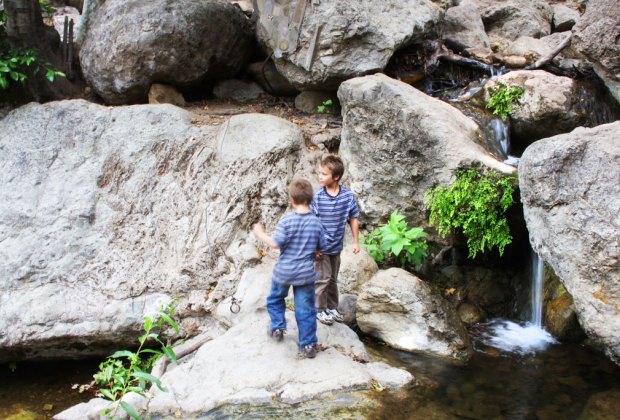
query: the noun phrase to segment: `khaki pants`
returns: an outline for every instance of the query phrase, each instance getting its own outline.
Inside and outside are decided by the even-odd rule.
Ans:
[[[339,304],[339,300],[337,280],[340,264],[340,254],[334,255],[328,255],[322,254],[319,260],[316,261],[315,268],[319,274],[319,278],[316,282],[316,307],[319,312],[324,311],[327,309],[337,309]]]

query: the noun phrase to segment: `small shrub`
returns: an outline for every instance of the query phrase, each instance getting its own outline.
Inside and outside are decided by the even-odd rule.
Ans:
[[[330,99],[327,100],[323,101],[322,104],[317,106],[317,113],[332,113],[333,101]]]
[[[512,105],[520,100],[524,93],[524,89],[519,86],[514,85],[509,87],[498,81],[497,86],[489,89],[491,98],[490,99],[486,106],[487,109],[491,109],[494,115],[500,116],[502,120],[506,120],[509,113],[512,109]]]
[[[466,238],[470,258],[475,258],[476,254],[497,247],[501,256],[505,247],[513,241],[506,218],[506,212],[513,203],[513,193],[517,182],[515,176],[503,176],[494,172],[485,175],[475,169],[466,169],[457,171],[456,180],[450,187],[438,186],[427,191],[425,195],[426,204],[430,211],[429,223],[437,225],[439,234],[444,237],[451,233],[453,229],[461,229]]]
[[[363,240],[362,246],[376,262],[387,262],[391,261],[403,267],[407,264],[411,264],[416,266],[420,266],[426,256],[427,248],[426,237],[429,235],[420,227],[409,228],[404,216],[395,210],[391,215],[388,223],[379,226],[379,228],[369,233]]]
[[[95,383],[101,386],[100,393],[107,399],[115,403],[113,406],[103,411],[101,415],[114,419],[119,406],[133,419],[140,419],[136,409],[128,403],[120,400],[127,393],[131,391],[143,396],[152,382],[162,391],[166,391],[159,379],[149,373],[153,365],[160,357],[165,356],[173,363],[178,364],[173,349],[161,341],[159,332],[169,325],[178,333],[179,329],[173,318],[174,308],[172,304],[162,306],[154,318],[146,317],[143,324],[144,334],[138,338],[139,346],[136,352],[122,350],[116,352],[99,365],[99,371],[94,375]],[[156,342],[161,348],[157,350],[143,347],[150,340]]]

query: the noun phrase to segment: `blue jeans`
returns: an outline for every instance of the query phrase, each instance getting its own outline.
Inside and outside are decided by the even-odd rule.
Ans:
[[[315,345],[317,342],[316,332],[317,324],[316,316],[317,312],[315,305],[315,285],[314,283],[304,286],[293,286],[295,313],[295,317],[299,332],[299,346],[302,348],[308,345]],[[285,299],[291,286],[277,283],[272,281],[271,291],[266,301],[267,310],[271,319],[271,330],[279,329],[286,330],[285,309],[286,311]]]

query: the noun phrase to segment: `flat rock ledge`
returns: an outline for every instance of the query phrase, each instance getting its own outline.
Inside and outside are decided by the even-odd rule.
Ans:
[[[153,390],[149,400],[133,395],[129,396],[131,403],[151,416],[180,416],[184,418],[204,415],[225,406],[234,405],[267,406],[275,404],[297,404],[301,402],[331,397],[335,394],[369,390],[378,385],[389,389],[399,388],[413,381],[413,376],[407,371],[392,367],[382,362],[373,362],[356,334],[344,324],[335,324],[329,327],[319,323],[317,333],[320,342],[324,348],[314,359],[301,359],[298,355],[297,337],[298,333],[293,311],[286,311],[288,330],[283,342],[275,342],[268,336],[268,315],[263,303],[269,290],[272,265],[272,261],[247,270],[241,279],[235,299],[241,303],[241,311],[235,315],[230,312],[230,300],[224,300],[213,316],[231,326],[222,334],[201,346],[194,354],[180,360],[178,366],[170,366],[161,379],[168,392]],[[96,418],[107,403],[101,399],[94,399],[89,402],[77,405],[55,416],[57,420]]]

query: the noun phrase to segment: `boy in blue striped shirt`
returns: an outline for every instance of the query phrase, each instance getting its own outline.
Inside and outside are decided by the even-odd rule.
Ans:
[[[317,341],[316,332],[315,282],[318,276],[314,266],[314,259],[317,251],[328,246],[327,239],[322,225],[318,218],[311,212],[309,207],[313,197],[312,185],[307,180],[294,180],[289,187],[289,198],[294,211],[283,216],[278,223],[274,235],[269,237],[260,223],[254,224],[253,233],[271,248],[280,249],[280,256],[274,268],[271,289],[266,304],[271,321],[270,327],[271,337],[280,342],[286,330],[285,309],[285,299],[291,286],[293,285],[295,316],[299,332],[299,345],[301,355],[308,358],[315,358]]]
[[[359,213],[354,194],[349,190],[339,185],[339,181],[344,173],[344,165],[340,157],[333,155],[328,155],[320,161],[318,177],[321,188],[315,192],[311,207],[312,212],[319,218],[332,242],[317,255],[317,270],[319,274],[319,278],[316,283],[316,295],[317,319],[327,325],[332,325],[334,321],[343,322],[343,317],[338,310],[339,300],[337,280],[340,266],[340,254],[343,248],[345,229],[347,223],[350,225],[353,237],[353,253],[359,253]]]

